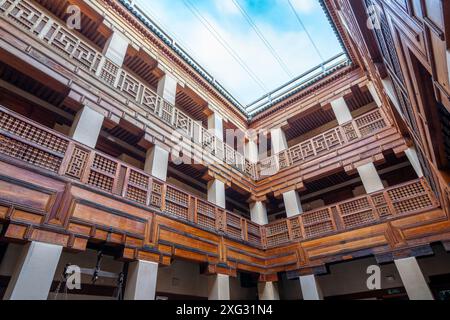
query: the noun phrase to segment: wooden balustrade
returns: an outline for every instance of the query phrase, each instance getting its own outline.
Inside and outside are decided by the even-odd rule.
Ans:
[[[19,27],[40,40],[50,48],[91,73],[95,77],[122,94],[142,107],[149,116],[156,117],[172,127],[179,132],[195,141],[203,141],[202,145],[207,152],[253,178],[254,169],[243,161],[244,156],[214,136],[214,143],[206,142],[212,138],[205,128],[198,131],[207,138],[196,139],[194,127],[198,125],[196,121],[171,104],[160,97],[149,87],[120,66],[115,64],[104,56],[92,46],[67,28],[63,23],[58,22],[46,12],[28,1],[24,0],[15,1],[9,0],[0,0],[0,18],[9,20]]]
[[[276,221],[266,226],[266,239],[268,248],[274,247],[294,241],[304,240],[324,236],[331,233],[344,231],[370,224],[401,215],[417,213],[435,208],[439,206],[438,202],[433,195],[425,179],[420,179],[385,189],[384,190],[345,201],[329,206],[304,213],[300,215],[283,220]]]
[[[279,171],[292,166],[300,164],[313,159],[326,153],[353,142],[358,139],[366,137],[373,134],[382,129],[387,127],[389,123],[386,118],[381,109],[376,109],[357,118],[347,123],[324,132],[313,137],[277,154],[262,160],[258,163],[256,177],[259,179],[276,174]]]
[[[277,221],[265,226],[261,226],[157,179],[145,172],[95,150],[91,149],[4,108],[0,107],[0,154],[16,159],[52,172],[97,189],[129,200],[175,218],[190,222],[201,227],[237,240],[244,241],[261,248],[271,248],[291,242],[299,241],[359,227],[401,215],[430,210],[439,206],[425,179],[420,179],[336,204],[286,219]]]
[[[91,45],[54,18],[27,0],[1,0],[0,17],[8,20],[40,40],[48,47],[88,71],[94,76],[143,108],[145,114],[149,117],[156,117],[193,141],[200,144],[205,151],[226,164],[230,165],[255,180],[259,180],[275,174],[280,170],[305,162],[360,138],[373,134],[377,131],[388,126],[388,122],[380,109],[375,110],[359,117],[350,122],[327,131],[271,157],[262,160],[256,164],[251,163],[241,154],[215,136],[193,119],[171,104],[160,97],[150,88],[131,74],[105,57]]]
[[[41,10],[36,6],[25,0],[14,1],[10,0],[3,0],[0,9],[1,16],[11,21],[45,43],[49,47],[91,73],[98,79],[120,92],[143,108],[148,116],[156,117],[202,146],[205,151],[214,156],[224,163],[232,166],[241,172],[246,174],[255,180],[276,174],[280,170],[309,160],[342,146],[359,138],[366,137],[387,126],[388,123],[380,108],[357,118],[350,122],[327,131],[271,157],[262,160],[257,164],[250,163],[244,156],[213,135],[194,120],[177,108],[157,95],[154,91],[127,71],[106,58],[92,46],[49,15]],[[200,137],[195,137],[195,132],[199,132]],[[195,131],[196,126],[201,127]]]
[[[80,182],[105,192],[111,193],[177,218],[197,224],[212,231],[218,232],[238,240],[247,241],[256,246],[261,247],[262,227],[236,215],[153,177],[145,172],[95,150],[89,148],[51,130],[47,129],[8,110],[0,107],[0,153]]]

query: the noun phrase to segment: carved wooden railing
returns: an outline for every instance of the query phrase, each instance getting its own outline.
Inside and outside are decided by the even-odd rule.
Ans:
[[[242,217],[212,204],[153,177],[145,172],[95,150],[87,147],[51,130],[0,107],[0,153],[50,171],[103,191],[126,199],[211,230],[228,236],[237,240],[247,241],[253,245],[260,247],[262,243],[262,227]]]
[[[122,94],[142,108],[142,114],[148,118],[156,117],[200,145],[208,153],[227,164],[246,174],[256,180],[272,175],[283,169],[300,164],[353,141],[370,135],[387,126],[388,122],[385,117],[379,109],[357,118],[350,122],[327,131],[271,157],[262,160],[257,164],[251,163],[241,154],[218,138],[193,119],[171,104],[160,97],[150,88],[126,70],[115,64],[87,42],[45,11],[26,0],[0,0],[0,17],[7,19],[19,27],[43,42],[46,46],[92,74],[96,78]]]
[[[159,96],[148,86],[120,66],[115,64],[87,42],[71,31],[64,25],[38,7],[26,0],[0,0],[0,17],[10,21],[44,43],[49,48],[56,51],[64,57],[89,72],[98,79],[112,88],[117,92],[118,91],[142,108],[144,115],[149,118],[156,117],[203,147],[208,153],[255,179],[255,167],[241,154],[212,134],[199,123]],[[198,131],[198,136],[194,133]]]
[[[87,147],[4,108],[0,106],[0,155],[5,155],[52,172],[97,189],[123,198],[154,210],[191,223],[237,240],[244,241],[261,248],[270,248],[291,242],[309,239],[347,230],[402,215],[416,213],[438,207],[438,203],[425,180],[421,179],[305,213],[295,217],[277,221],[265,226],[261,226],[157,179],[140,170],[97,151]]]
[[[389,123],[381,109],[377,109],[356,118],[348,123],[338,126],[323,133],[319,134],[308,140],[302,142],[277,154],[262,160],[258,163],[256,175],[258,179],[275,174],[279,171],[292,166],[301,164],[345,145],[353,142],[358,139],[366,137],[374,134],[378,131],[387,127]]]
[[[414,181],[409,182],[366,195],[325,207],[283,220],[274,222],[266,226],[265,236],[266,246],[269,248],[295,241],[299,241],[323,236],[329,234],[359,227],[401,215],[418,213],[438,207],[439,203],[433,195],[425,179],[419,179]]]

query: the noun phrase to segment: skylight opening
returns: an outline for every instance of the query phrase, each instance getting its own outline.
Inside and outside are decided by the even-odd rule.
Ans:
[[[209,81],[215,85],[232,103],[248,116],[252,116],[270,106],[273,102],[283,98],[309,82],[337,67],[348,63],[348,58],[340,40],[320,0],[133,0],[133,7],[147,21],[160,32],[163,37]]]

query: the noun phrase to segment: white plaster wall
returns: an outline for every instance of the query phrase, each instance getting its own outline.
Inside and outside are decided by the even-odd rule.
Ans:
[[[200,268],[199,264],[179,260],[175,260],[170,267],[160,267],[158,271],[157,292],[203,297],[207,297],[208,295],[207,277],[200,274]]]
[[[162,293],[167,293],[203,297],[208,297],[208,281],[207,276],[200,274],[200,268],[198,264],[179,260],[175,260],[170,267],[160,267],[158,273],[157,292]],[[257,295],[257,288],[241,288],[240,283],[239,274],[238,277],[230,277],[230,300],[240,300],[255,299]],[[158,295],[163,296],[163,294]]]
[[[251,288],[245,288],[241,287],[240,277],[238,273],[238,277],[230,277],[230,299],[233,300],[255,300],[257,296],[257,287]]]

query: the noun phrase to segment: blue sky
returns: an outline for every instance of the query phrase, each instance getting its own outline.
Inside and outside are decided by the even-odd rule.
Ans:
[[[233,0],[134,0],[138,5],[170,35],[199,63],[213,76],[239,101],[245,105],[283,84],[312,67],[321,63],[319,56],[299,23],[287,0],[235,0],[247,13],[270,44],[282,62],[280,64],[256,33]],[[327,59],[343,51],[320,5],[318,0],[291,0],[292,5],[313,38],[323,58]],[[211,29],[229,44],[245,66],[238,63],[230,50],[226,50],[211,33]],[[185,2],[191,3],[212,28],[208,28],[188,7]]]

